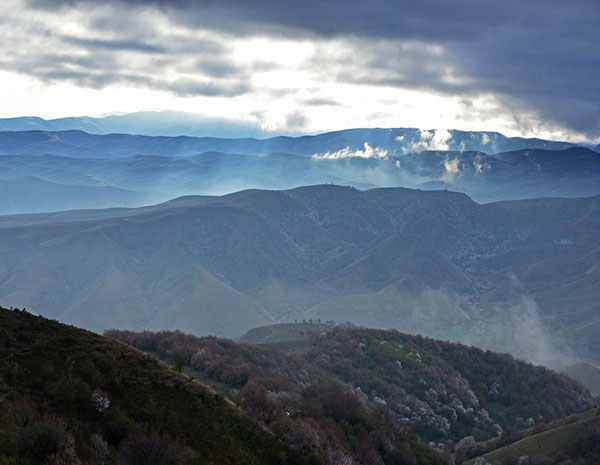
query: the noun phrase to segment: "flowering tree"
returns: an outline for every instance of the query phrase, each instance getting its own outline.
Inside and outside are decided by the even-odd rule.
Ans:
[[[110,404],[110,400],[107,394],[99,389],[95,389],[91,395],[91,399],[93,407],[99,412],[101,413],[105,411],[109,408]]]

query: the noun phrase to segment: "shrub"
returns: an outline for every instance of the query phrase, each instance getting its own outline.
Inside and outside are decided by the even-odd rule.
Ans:
[[[150,434],[146,435],[138,431],[134,433],[122,443],[118,451],[117,462],[118,465],[179,465],[183,464],[183,452],[181,447],[167,436],[159,434],[155,429]]]

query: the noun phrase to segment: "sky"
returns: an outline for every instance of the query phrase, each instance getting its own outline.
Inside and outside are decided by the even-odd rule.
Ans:
[[[379,0],[195,0],[3,0],[0,21],[0,117],[34,115],[49,118],[86,115],[93,116],[148,110],[169,110],[191,112],[210,117],[235,119],[257,125],[267,132],[287,134],[313,133],[355,127],[409,127],[496,131],[511,135],[600,143],[600,2],[596,0],[532,0],[528,1],[448,0],[397,1]]]

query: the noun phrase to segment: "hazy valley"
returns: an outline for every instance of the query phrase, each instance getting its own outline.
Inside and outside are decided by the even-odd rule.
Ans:
[[[2,0],[0,15],[0,465],[600,465],[600,11],[598,2],[391,1],[153,0]]]
[[[408,331],[500,349],[540,362],[571,355],[596,362],[600,359],[597,335],[599,320],[595,311],[598,294],[600,247],[600,198],[523,200],[479,205],[461,193],[396,188],[361,191],[350,187],[316,186],[284,191],[246,191],[222,197],[186,197],[152,207],[0,217],[1,291],[3,304],[21,307],[98,331],[111,327],[162,329],[184,328],[196,334],[239,335],[252,327],[272,322],[311,318]]]
[[[600,154],[591,146],[537,139],[511,138],[492,132],[404,129],[354,129],[299,137],[275,136],[235,121],[217,120],[200,125],[193,115],[150,112],[104,118],[16,118],[0,120],[0,304],[17,310],[0,310],[0,464],[87,465],[273,463],[320,465],[537,465],[594,464],[598,456],[600,370]],[[105,334],[100,336],[61,323]]]

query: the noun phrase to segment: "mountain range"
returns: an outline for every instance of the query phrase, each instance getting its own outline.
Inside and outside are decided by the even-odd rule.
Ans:
[[[224,138],[246,138],[267,139],[260,145],[268,147],[290,147],[288,137],[275,137],[276,142],[268,139],[280,135],[263,129],[256,123],[232,119],[208,117],[192,113],[169,111],[142,111],[134,113],[113,115],[102,117],[68,117],[53,119],[45,119],[34,116],[0,118],[0,131],[22,132],[27,131],[59,132],[64,131],[81,131],[91,134],[101,135],[114,134],[126,134],[148,136],[182,136]],[[329,152],[331,143],[338,142],[336,151],[346,147],[362,149],[365,141],[371,140],[371,145],[381,147],[387,150],[417,151],[444,147],[449,150],[479,150],[490,153],[530,148],[553,149],[563,149],[577,145],[576,144],[531,138],[507,137],[495,131],[421,130],[414,128],[399,128],[395,129],[357,129],[337,131],[323,135],[299,137],[301,145],[313,153],[324,149]],[[284,149],[285,153],[298,154]],[[326,139],[330,144],[322,144]],[[219,150],[213,148],[204,150]],[[283,150],[278,148],[273,151]]]
[[[340,158],[351,156],[370,158],[382,158],[387,155],[392,156],[431,150],[470,151],[481,151],[489,154],[526,149],[560,150],[576,147],[573,143],[505,136],[496,132],[485,132],[422,130],[414,128],[392,129],[351,129],[320,134],[294,137],[280,136],[265,139],[245,138],[194,137],[185,135],[174,137],[135,135],[124,133],[98,134],[77,130],[43,131],[36,130],[0,132],[0,154],[53,154],[79,158],[86,157],[115,158],[137,155],[186,156],[211,151],[257,155],[280,153],[301,156],[321,155],[327,158]],[[443,138],[436,139],[437,132],[443,132]],[[372,153],[368,147],[376,150]]]
[[[33,116],[6,118],[0,119],[0,131],[28,131],[32,130],[53,131],[79,130],[94,134],[126,133],[153,136],[177,136],[181,135],[223,137],[266,137],[270,134],[262,130],[258,124],[224,118],[208,117],[192,113],[169,111],[143,111],[134,113],[113,115],[102,117],[68,117],[53,119],[45,119]]]
[[[184,195],[221,195],[245,189],[287,189],[300,186],[329,183],[365,188],[399,186],[423,189],[447,189],[466,193],[478,202],[555,196],[580,197],[600,194],[600,153],[565,143],[499,137],[487,142],[485,149],[513,149],[524,146],[549,147],[554,149],[530,148],[490,154],[481,151],[480,133],[461,133],[456,142],[445,145],[464,145],[469,150],[423,150],[422,131],[412,130],[350,130],[300,138],[281,137],[263,140],[178,137],[152,137],[121,134],[94,135],[79,131],[55,132],[0,132],[0,188],[3,194],[0,203],[0,214],[32,213],[75,209],[149,205]],[[410,142],[418,152],[408,152],[395,139],[409,135],[420,142]],[[465,137],[473,143],[464,144]]]
[[[23,306],[45,315],[99,331],[111,327],[138,329],[185,329],[196,334],[238,335],[256,325],[301,318],[344,321],[375,327],[393,328],[510,351],[525,358],[544,362],[569,355],[596,362],[600,361],[598,303],[600,285],[600,197],[573,199],[543,199],[477,204],[464,194],[447,191],[423,191],[400,188],[361,190],[325,185],[283,191],[249,190],[221,197],[185,197],[152,207],[0,217],[0,300],[6,305]]]

